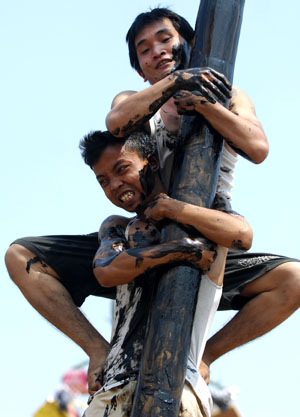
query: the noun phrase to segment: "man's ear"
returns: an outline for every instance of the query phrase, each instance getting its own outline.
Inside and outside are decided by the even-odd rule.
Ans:
[[[141,70],[137,70],[137,73],[143,78],[144,82],[145,82],[149,81],[147,79]]]
[[[150,167],[153,171],[157,171],[159,168],[159,161],[156,155],[150,154],[147,157],[147,159]]]

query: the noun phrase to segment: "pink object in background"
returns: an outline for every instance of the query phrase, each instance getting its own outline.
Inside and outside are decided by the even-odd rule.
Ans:
[[[88,393],[88,389],[87,374],[85,370],[81,369],[69,369],[64,375],[62,379],[63,383],[67,385],[73,393],[87,394]]]

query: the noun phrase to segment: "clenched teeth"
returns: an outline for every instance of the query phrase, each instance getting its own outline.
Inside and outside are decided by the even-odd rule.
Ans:
[[[127,192],[120,197],[120,199],[122,202],[126,202],[127,201],[133,196],[133,192],[129,192],[131,191]]]

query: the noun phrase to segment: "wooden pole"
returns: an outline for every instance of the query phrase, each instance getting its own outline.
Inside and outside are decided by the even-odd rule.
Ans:
[[[183,266],[169,269],[159,280],[156,296],[151,309],[140,371],[131,417],[178,417],[181,396],[185,378],[187,359],[190,346],[190,340],[193,318],[199,285],[199,272],[195,269]],[[185,116],[183,120],[182,137],[184,144],[184,154],[180,169],[178,169],[178,160],[171,194],[174,198],[200,206],[210,207],[214,198],[218,176],[223,140],[202,117]],[[196,23],[195,45],[191,56],[190,67],[200,67],[209,66],[225,75],[232,82],[235,60],[243,12],[244,0],[201,0]],[[175,225],[169,225],[163,232],[163,240],[168,241],[185,235],[185,231]]]

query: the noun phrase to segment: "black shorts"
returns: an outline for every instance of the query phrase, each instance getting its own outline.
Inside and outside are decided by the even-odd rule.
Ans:
[[[18,239],[12,242],[23,246],[32,252],[51,267],[58,275],[62,283],[68,290],[77,306],[81,306],[87,296],[91,295],[100,296],[113,299],[115,296],[115,288],[106,288],[101,286],[95,278],[93,273],[92,262],[99,245],[98,240],[97,233],[93,233],[86,235],[66,235],[34,237],[29,237]],[[239,310],[250,299],[240,296],[240,293],[246,284],[260,277],[269,271],[286,262],[299,262],[299,260],[283,256],[261,253],[255,253],[229,250],[226,263],[223,288],[223,293],[219,308],[219,310]]]
[[[95,254],[99,246],[97,232],[85,235],[60,235],[36,237],[27,237],[15,240],[12,244],[18,244],[23,246],[32,252],[53,269],[57,273],[60,278],[60,282],[67,288],[74,302],[77,306],[81,306],[86,298],[90,295],[101,296],[114,299],[116,294],[115,288],[102,287],[96,279],[93,273],[92,262]]]

